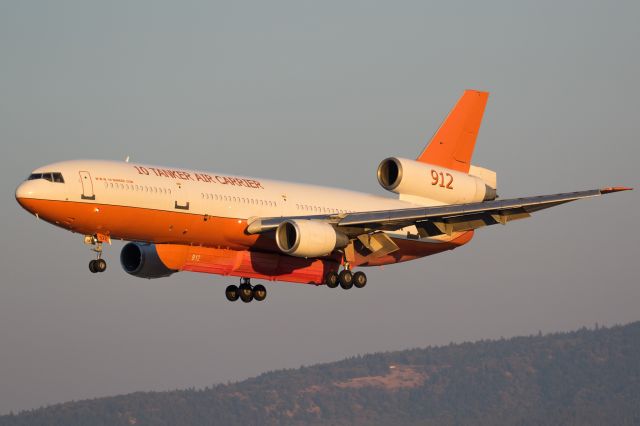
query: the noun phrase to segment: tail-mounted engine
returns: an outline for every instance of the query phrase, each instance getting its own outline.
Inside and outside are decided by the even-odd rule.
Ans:
[[[156,248],[154,244],[132,242],[125,245],[122,249],[120,256],[121,265],[125,271],[131,275],[142,278],[159,278],[169,276],[177,271],[167,268],[158,255]]]
[[[282,222],[276,230],[276,242],[280,250],[286,254],[298,257],[318,257],[327,255],[336,249],[343,248],[349,244],[349,237],[335,230],[330,224],[320,221],[304,219],[289,219]]]
[[[377,173],[378,181],[385,189],[399,194],[415,196],[448,204],[459,204],[492,200],[496,199],[495,173],[478,167],[472,166],[470,173],[475,171],[485,179],[477,176],[422,162],[401,158],[390,157],[380,163]]]

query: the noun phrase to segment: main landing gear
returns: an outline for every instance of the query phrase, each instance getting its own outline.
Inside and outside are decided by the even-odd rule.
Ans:
[[[96,259],[89,261],[89,270],[93,273],[98,273],[103,272],[107,269],[107,264],[105,260],[101,258],[103,249],[102,245],[103,243],[95,236],[87,235],[84,239],[85,244],[94,246],[90,249],[96,253]]]
[[[234,302],[239,299],[246,303],[248,303],[254,300],[258,301],[262,301],[266,299],[267,293],[266,288],[260,284],[252,286],[249,278],[240,278],[240,286],[230,285],[226,288],[225,293],[227,300]]]
[[[367,279],[366,274],[360,271],[353,273],[349,268],[345,268],[339,273],[332,271],[327,273],[325,277],[325,284],[330,288],[335,288],[339,286],[346,290],[351,288],[354,286],[357,288],[363,288],[367,283]]]

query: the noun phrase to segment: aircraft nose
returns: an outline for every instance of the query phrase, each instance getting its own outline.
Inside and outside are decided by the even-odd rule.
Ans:
[[[32,188],[30,188],[29,181],[25,181],[20,184],[16,189],[15,194],[16,199],[19,200],[22,198],[26,198],[29,197],[30,193],[32,192]]]
[[[24,181],[17,187],[15,193],[15,197],[17,201],[21,206],[27,210],[29,210],[25,203],[29,199],[37,198],[38,192],[36,187],[38,186],[36,181]]]

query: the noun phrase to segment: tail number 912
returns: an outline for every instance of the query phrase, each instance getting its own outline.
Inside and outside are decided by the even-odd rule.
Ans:
[[[443,188],[449,189],[453,189],[453,176],[449,173],[445,173],[437,171],[433,169],[431,171],[432,182],[430,183],[435,186],[438,185]]]

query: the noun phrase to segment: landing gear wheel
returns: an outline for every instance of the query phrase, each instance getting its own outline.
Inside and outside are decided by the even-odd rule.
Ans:
[[[340,286],[344,289],[346,290],[352,288],[353,284],[353,275],[351,271],[347,269],[344,269],[344,270],[340,272],[339,277]]]
[[[242,301],[246,303],[248,303],[252,301],[254,297],[253,292],[253,290],[250,284],[241,284],[239,287],[239,296]]]
[[[238,287],[235,285],[230,285],[226,288],[225,293],[226,299],[232,302],[237,301],[240,296]]]
[[[267,293],[266,289],[263,285],[259,284],[253,287],[253,298],[257,301],[262,301],[266,299]]]
[[[325,279],[325,284],[330,288],[336,288],[339,284],[339,277],[337,273],[333,271],[331,271],[326,274]]]
[[[106,270],[107,266],[107,264],[105,260],[101,258],[94,261],[95,268],[97,272],[103,272]]]
[[[353,275],[353,284],[354,284],[356,288],[363,288],[367,283],[367,279],[366,274],[360,271],[359,271],[354,274]]]
[[[91,260],[89,263],[89,270],[93,273],[97,273],[98,271],[96,263],[98,261],[94,260]]]

